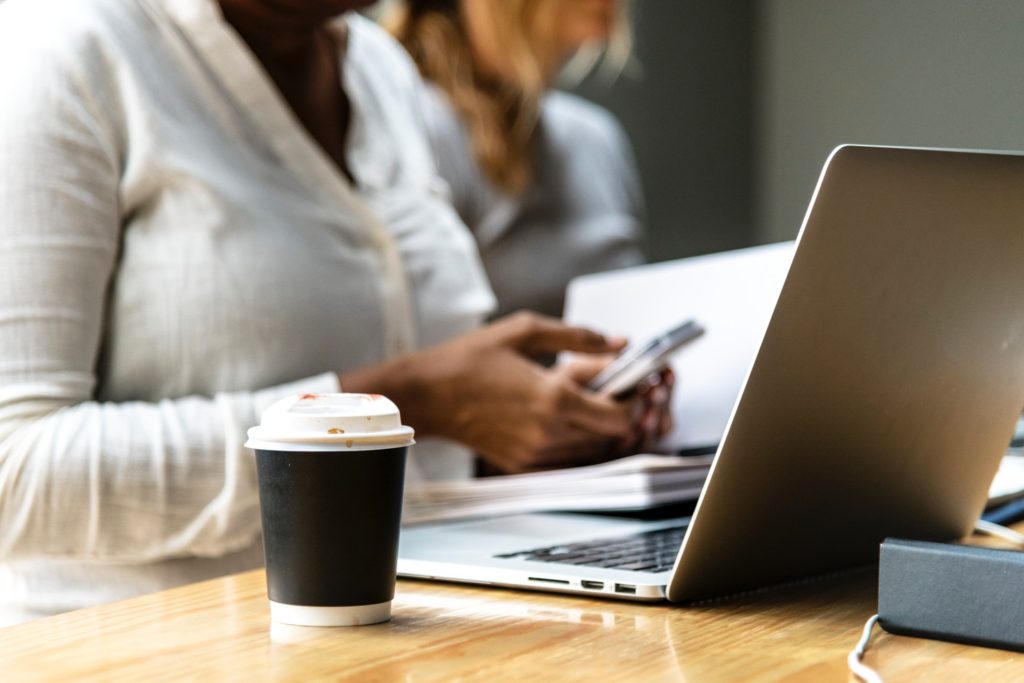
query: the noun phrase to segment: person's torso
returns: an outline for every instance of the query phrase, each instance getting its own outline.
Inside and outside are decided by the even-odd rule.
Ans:
[[[258,388],[330,370],[342,372],[424,346],[474,328],[492,301],[470,235],[435,188],[434,172],[409,82],[373,27],[352,19],[343,83],[352,104],[348,161],[358,185],[354,188],[304,130],[238,36],[216,15],[210,0],[138,0],[142,10],[118,17],[117,39],[107,48],[116,62],[125,161],[120,188],[123,222],[120,261],[110,287],[105,340],[99,367],[99,398],[114,400],[153,400],[190,394]]]

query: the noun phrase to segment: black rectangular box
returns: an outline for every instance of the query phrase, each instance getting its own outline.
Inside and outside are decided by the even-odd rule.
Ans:
[[[959,642],[1024,652],[1024,553],[1018,551],[896,539],[888,539],[881,545],[878,606],[880,626],[891,633]]]

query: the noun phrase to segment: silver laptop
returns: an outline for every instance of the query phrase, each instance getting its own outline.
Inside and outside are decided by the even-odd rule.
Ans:
[[[802,227],[793,261],[692,517],[653,521],[579,514],[535,514],[485,520],[421,525],[402,530],[398,573],[407,576],[641,600],[694,601],[748,590],[875,561],[883,537],[950,540],[969,534],[986,501],[987,490],[1024,404],[1024,156],[1004,153],[847,146],[834,150],[823,170]]]

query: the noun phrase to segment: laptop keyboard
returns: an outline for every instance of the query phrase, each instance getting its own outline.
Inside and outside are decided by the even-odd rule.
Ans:
[[[678,526],[633,535],[580,543],[566,544],[499,555],[494,557],[505,559],[514,559],[635,571],[661,572],[671,569],[685,533],[686,526]]]

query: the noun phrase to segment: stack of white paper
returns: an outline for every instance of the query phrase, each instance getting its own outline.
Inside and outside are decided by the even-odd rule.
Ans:
[[[406,491],[403,524],[433,521],[497,516],[545,511],[618,511],[647,509],[654,506],[694,500],[698,497],[708,473],[713,456],[670,456],[641,454],[603,464],[527,474],[498,476],[463,481],[427,482]],[[1024,455],[1012,449],[1004,459],[989,492],[989,504],[996,504],[1020,496],[1024,491]]]
[[[654,455],[636,455],[604,464],[528,474],[498,476],[465,481],[433,482],[418,485],[406,492],[403,523],[503,515],[542,511],[608,511],[645,509],[657,505],[694,500],[699,494],[711,464],[712,456],[687,457]]]

